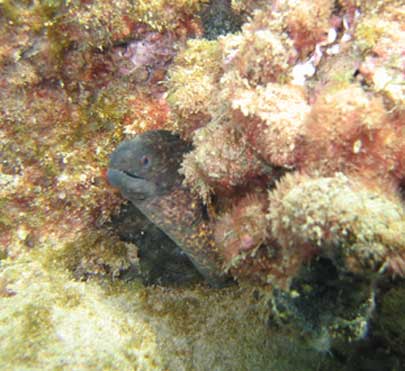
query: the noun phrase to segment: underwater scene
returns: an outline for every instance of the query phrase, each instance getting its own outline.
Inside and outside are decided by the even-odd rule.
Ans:
[[[405,371],[405,2],[401,0],[0,0],[0,371],[94,371]]]

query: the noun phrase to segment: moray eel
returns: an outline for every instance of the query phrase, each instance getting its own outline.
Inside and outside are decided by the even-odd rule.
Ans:
[[[107,175],[110,184],[119,189],[124,198],[132,202],[147,218],[164,232],[185,252],[197,269],[213,287],[221,287],[227,280],[223,273],[209,223],[204,217],[203,208],[199,201],[182,183],[183,178],[178,172],[184,153],[190,151],[191,147],[177,136],[168,131],[158,130],[144,133],[129,141],[122,142],[112,154]]]

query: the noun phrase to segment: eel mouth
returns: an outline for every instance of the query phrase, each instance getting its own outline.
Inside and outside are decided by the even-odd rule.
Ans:
[[[128,171],[116,169],[117,170],[122,172],[126,175],[134,179],[145,179],[145,178],[129,172]]]
[[[127,171],[114,168],[109,168],[107,172],[107,177],[110,184],[114,187],[118,188],[123,196],[131,200],[142,200],[152,196],[156,195],[156,185],[152,182],[142,177]]]

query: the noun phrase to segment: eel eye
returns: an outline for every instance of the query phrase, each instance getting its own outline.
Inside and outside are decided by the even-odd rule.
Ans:
[[[148,167],[150,163],[149,157],[145,155],[143,155],[140,160],[140,164],[144,167]]]

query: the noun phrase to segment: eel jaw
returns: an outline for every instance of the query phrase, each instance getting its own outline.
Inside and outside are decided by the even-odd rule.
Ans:
[[[144,178],[128,172],[126,171],[113,168],[109,168],[107,172],[107,177],[110,184],[114,187],[118,188],[123,196],[131,201],[142,200],[146,199],[153,196],[157,194],[157,189],[156,184]]]

